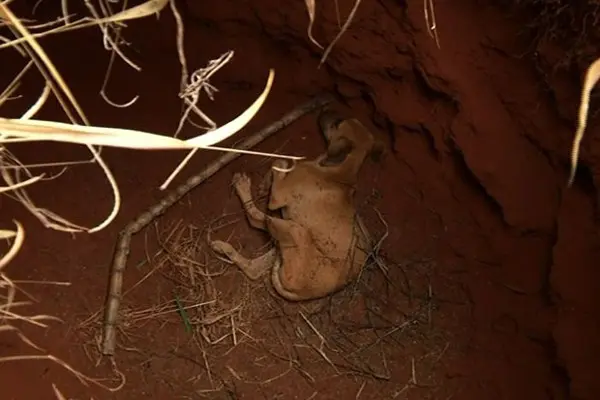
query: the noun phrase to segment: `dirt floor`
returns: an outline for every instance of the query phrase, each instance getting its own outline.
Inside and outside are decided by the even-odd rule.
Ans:
[[[0,365],[2,399],[53,399],[53,382],[68,399],[367,399],[600,399],[600,287],[598,214],[600,153],[595,115],[583,143],[582,162],[575,185],[567,190],[568,161],[583,67],[600,52],[573,27],[594,25],[585,8],[565,14],[560,2],[518,2],[434,1],[441,49],[424,29],[423,2],[363,1],[350,29],[337,44],[324,67],[317,69],[321,53],[306,37],[308,18],[303,1],[190,2],[184,13],[189,66],[195,69],[232,48],[236,56],[210,82],[219,89],[214,102],[202,100],[203,110],[221,125],[243,111],[263,88],[270,67],[276,70],[274,88],[261,111],[239,138],[277,119],[318,92],[333,91],[390,146],[382,162],[366,164],[358,192],[361,214],[378,238],[385,234],[378,265],[369,266],[358,283],[320,304],[291,305],[274,296],[263,282],[252,283],[206,248],[206,237],[231,238],[247,253],[260,252],[265,238],[248,227],[230,184],[234,171],[248,171],[257,183],[271,161],[263,157],[243,156],[202,185],[134,239],[124,283],[123,320],[114,364],[127,380],[123,389],[112,393],[93,384],[87,387],[62,367],[49,361],[22,361]],[[8,271],[15,280],[71,281],[70,286],[23,283],[21,287],[38,302],[29,310],[62,318],[47,329],[23,325],[23,331],[43,349],[111,388],[120,383],[109,362],[100,359],[97,346],[110,262],[118,233],[130,220],[164,196],[158,187],[182,158],[183,152],[141,152],[107,149],[103,153],[122,191],[122,209],[112,226],[94,235],[69,235],[43,229],[16,201],[0,197],[2,226],[17,218],[27,226],[26,244]],[[130,24],[127,35],[133,59],[144,67],[140,74],[119,65],[108,90],[112,101],[123,103],[139,93],[140,98],[131,108],[112,108],[98,95],[108,58],[94,29],[42,40],[94,124],[173,133],[181,112],[177,94],[180,76],[172,15],[166,10],[162,16]],[[88,227],[106,217],[112,203],[111,191],[98,166],[87,164],[71,168],[55,179],[35,185],[29,192],[39,205]],[[313,113],[260,145],[258,150],[312,156],[324,150]],[[12,147],[23,162],[87,159],[90,155],[81,147],[47,144]],[[334,2],[318,1],[315,38],[327,44],[337,32]],[[42,88],[34,78],[22,88],[23,99],[12,101],[5,111],[18,116]],[[0,338],[0,355],[36,353],[8,333]],[[179,183],[221,154],[207,151],[197,154],[175,182]],[[21,61],[2,55],[1,88],[21,68]],[[59,107],[54,102],[43,109],[39,118],[56,119]],[[36,12],[58,14],[50,2],[42,2]],[[339,0],[342,15],[347,15],[353,2]],[[187,319],[176,312],[175,302],[186,305]],[[198,134],[189,124],[182,133],[187,137]]]

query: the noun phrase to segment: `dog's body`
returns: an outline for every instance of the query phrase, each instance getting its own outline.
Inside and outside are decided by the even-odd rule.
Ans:
[[[276,240],[277,245],[263,255],[255,259],[246,259],[229,244],[220,240],[210,243],[214,250],[225,255],[233,262],[252,280],[258,279],[271,268],[271,280],[275,289],[282,297],[293,301],[310,300],[324,297],[341,289],[358,276],[368,256],[369,244],[365,232],[357,225],[357,215],[353,200],[358,173],[366,157],[378,150],[373,135],[356,119],[341,120],[335,113],[325,112],[320,116],[319,124],[329,143],[327,152],[314,160],[298,162],[293,168],[286,170],[286,163],[279,160],[274,163],[271,178],[271,190],[268,208],[273,211],[280,210],[283,218],[271,217],[259,210],[252,200],[250,178],[244,174],[235,174],[233,181],[238,196],[244,205],[250,224],[255,228],[265,230]]]

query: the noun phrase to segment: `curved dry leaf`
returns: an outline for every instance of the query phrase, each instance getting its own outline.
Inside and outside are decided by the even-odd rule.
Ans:
[[[308,37],[311,41],[313,43],[321,49],[323,49],[323,46],[313,37],[312,33],[312,29],[314,24],[315,16],[315,11],[316,7],[315,0],[305,0],[305,2],[307,10],[309,17],[309,24],[307,29],[307,33]]]
[[[158,13],[163,9],[170,0],[149,0],[149,1],[122,11],[107,17],[100,19],[95,22],[99,23],[112,22],[116,22],[142,18]]]
[[[571,156],[571,169],[568,182],[568,186],[571,186],[575,177],[581,143],[587,123],[587,118],[591,91],[600,79],[600,58],[593,62],[588,68],[585,75],[584,85],[582,89],[578,117],[578,125],[572,147]]]
[[[46,82],[43,90],[38,99],[21,117],[21,119],[26,120],[33,118],[41,109],[48,99],[50,95],[51,91],[51,86]]]
[[[428,34],[434,39],[438,48],[440,48],[439,40],[439,36],[437,32],[437,25],[435,13],[435,8],[433,0],[424,0],[424,13],[427,30]]]
[[[198,147],[209,147],[226,139],[242,129],[256,114],[260,110],[270,91],[274,78],[274,70],[271,68],[267,83],[263,91],[250,107],[233,120],[217,129],[187,140],[183,140],[142,131],[118,128],[78,125],[51,121],[31,119],[27,120],[17,119],[0,118],[0,143],[31,141],[48,141],[65,142],[79,144],[108,146],[126,148],[151,150],[170,149],[188,149]]]
[[[329,54],[332,50],[335,45],[346,31],[353,20],[360,4],[362,0],[355,0],[354,6],[350,12],[348,17],[339,32],[334,39],[328,46],[324,52],[321,59],[319,63],[319,67],[325,62]]]
[[[193,141],[195,145],[203,142],[208,143],[217,141],[220,142],[243,128],[256,114],[264,102],[271,88],[274,78],[274,70],[271,68],[267,83],[262,93],[249,108],[233,120],[217,129],[190,139],[187,142]],[[161,191],[165,189],[182,169],[196,152],[197,148],[191,151],[179,164],[160,187]],[[240,152],[240,150],[234,149],[218,148],[223,151]],[[202,145],[202,147],[211,147],[207,146]]]
[[[207,147],[220,142],[226,139],[243,128],[256,114],[262,106],[271,89],[274,79],[275,73],[273,69],[270,69],[268,79],[265,88],[259,97],[243,112],[237,117],[231,121],[214,130],[187,140],[186,142],[198,147]]]
[[[0,259],[0,270],[2,270],[16,255],[20,249],[22,245],[24,240],[25,232],[23,226],[17,221],[13,221],[17,227],[16,236],[14,241],[11,247],[7,253]]]
[[[12,238],[16,236],[17,232],[8,230],[0,230],[0,240],[4,239],[8,239]]]
[[[0,143],[31,141],[51,141],[104,146],[120,147],[138,149],[177,149],[192,148],[185,141],[166,136],[141,131],[126,129],[72,124],[52,121],[32,119],[27,120],[0,118],[0,132],[4,137],[0,137]]]

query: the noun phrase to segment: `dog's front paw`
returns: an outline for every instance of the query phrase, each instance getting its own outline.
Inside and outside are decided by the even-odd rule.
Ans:
[[[235,173],[232,178],[232,182],[235,188],[238,192],[242,192],[249,193],[251,192],[251,180],[249,176],[245,173]]]

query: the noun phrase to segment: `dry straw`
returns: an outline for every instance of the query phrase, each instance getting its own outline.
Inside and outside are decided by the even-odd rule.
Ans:
[[[221,127],[209,126],[208,132],[186,140],[143,131],[121,129],[89,125],[87,117],[63,77],[38,41],[40,37],[95,26],[100,27],[106,49],[111,51],[111,59],[101,92],[103,98],[114,106],[125,107],[134,103],[136,98],[124,105],[118,105],[108,99],[105,89],[116,56],[136,70],[141,69],[128,59],[120,47],[123,43],[121,31],[127,21],[159,14],[169,2],[177,23],[177,42],[182,68],[182,84],[180,96],[186,102],[188,111],[204,116],[195,104],[201,91],[211,87],[207,80],[224,63],[197,70],[189,78],[183,50],[183,26],[174,2],[167,0],[152,0],[128,9],[126,0],[119,12],[112,12],[110,3],[100,0],[96,6],[90,1],[84,2],[92,16],[75,20],[68,12],[67,1],[61,1],[63,15],[59,22],[41,25],[33,25],[17,17],[11,10],[11,0],[0,1],[0,27],[11,34],[12,38],[0,36],[0,49],[15,49],[26,61],[24,67],[0,94],[0,108],[10,100],[21,84],[23,78],[35,67],[44,79],[45,85],[39,97],[20,118],[0,118],[0,172],[5,182],[0,191],[21,202],[45,227],[66,232],[97,232],[110,224],[118,212],[121,200],[118,186],[108,166],[101,157],[101,146],[148,150],[209,148],[217,150],[234,151],[236,150],[213,147],[242,129],[256,114],[265,102],[274,81],[274,70],[270,71],[264,90],[250,106],[236,118]],[[102,168],[113,190],[114,202],[111,212],[104,220],[90,228],[83,227],[36,205],[25,190],[29,186],[47,177],[43,174],[35,174],[30,171],[36,167],[58,165],[67,166],[93,161]],[[47,315],[31,316],[20,315],[16,309],[29,303],[15,301],[16,285],[3,271],[22,246],[26,233],[21,223],[15,221],[16,228],[12,230],[0,230],[0,238],[13,243],[0,262],[0,318],[0,333],[13,332],[24,342],[40,353],[30,355],[15,355],[0,358],[0,362],[32,360],[48,360],[58,363],[71,372],[85,384],[91,382],[110,390],[118,390],[124,384],[124,376],[117,387],[110,388],[82,374],[32,342],[15,326],[14,321],[46,328],[46,321],[58,319]],[[44,141],[65,142],[85,145],[92,154],[91,160],[47,165],[24,165],[8,148],[12,142]],[[36,115],[51,96],[55,96],[70,123],[35,119]],[[52,387],[57,398],[64,398],[59,389]]]
[[[581,96],[578,114],[578,124],[573,143],[571,153],[571,168],[568,182],[568,186],[572,185],[574,181],[578,162],[581,143],[587,123],[588,112],[591,92],[600,79],[600,58],[592,63],[588,68],[585,75]]]
[[[0,110],[17,91],[25,75],[36,69],[46,82],[38,98],[20,118],[5,118],[0,115],[0,172],[5,183],[0,192],[19,201],[47,228],[65,232],[97,232],[108,226],[118,213],[121,201],[118,185],[101,155],[103,146],[142,150],[189,149],[189,153],[168,177],[160,189],[165,189],[199,148],[222,151],[242,152],[238,150],[214,146],[243,129],[262,107],[271,89],[275,71],[270,70],[264,89],[252,104],[229,123],[219,127],[195,105],[202,92],[210,98],[215,90],[208,79],[232,58],[233,52],[226,53],[206,66],[189,73],[183,46],[184,26],[174,0],[150,0],[129,8],[127,0],[122,1],[119,6],[111,0],[83,0],[91,16],[79,18],[68,12],[68,0],[60,0],[62,17],[55,21],[35,24],[14,14],[11,7],[15,0],[0,0],[0,30],[10,33],[10,37],[0,35],[0,50],[14,50],[25,59],[23,68],[0,94]],[[80,29],[97,27],[102,34],[104,48],[111,53],[100,94],[102,98],[114,107],[125,108],[136,102],[137,96],[122,105],[110,100],[106,88],[115,62],[118,58],[137,72],[142,69],[128,58],[123,48],[126,44],[122,35],[128,21],[160,14],[168,3],[176,23],[176,41],[181,71],[181,85],[179,95],[186,107],[174,137],[151,132],[90,125],[87,117],[66,81],[38,40],[49,35],[72,32]],[[104,173],[112,189],[114,200],[112,210],[104,219],[91,227],[85,227],[38,206],[26,191],[29,186],[43,179],[51,179],[44,174],[31,172],[36,168],[52,166],[68,167],[85,163],[97,163]],[[58,319],[47,315],[24,316],[14,310],[29,303],[15,301],[17,282],[9,279],[4,270],[21,248],[25,237],[25,230],[21,223],[14,221],[16,228],[0,230],[0,239],[12,244],[0,261],[0,333],[13,332],[23,341],[42,354],[1,357],[0,362],[24,360],[48,360],[58,363],[71,372],[85,384],[91,382],[112,391],[117,390],[124,384],[124,376],[120,375],[121,383],[113,388],[109,388],[77,371],[66,363],[49,354],[26,337],[12,322],[18,321],[45,328],[45,321]],[[92,155],[90,159],[46,164],[24,165],[8,148],[12,142],[64,142],[85,145]],[[52,95],[57,99],[69,123],[34,118]],[[206,133],[184,140],[176,137],[191,113],[199,117],[207,124]],[[325,61],[335,43],[348,28],[361,2],[357,0],[346,21],[341,27],[338,10],[339,33],[324,51],[320,65]],[[315,0],[305,0],[309,16],[308,36],[317,46],[322,47],[312,36],[312,28],[315,18]],[[243,153],[298,159],[290,156],[244,151]],[[57,398],[66,398],[54,384],[52,388]],[[435,23],[427,21],[430,32],[435,30]],[[431,0],[425,0],[430,7],[433,13]],[[59,282],[41,282],[53,284],[66,284]]]

